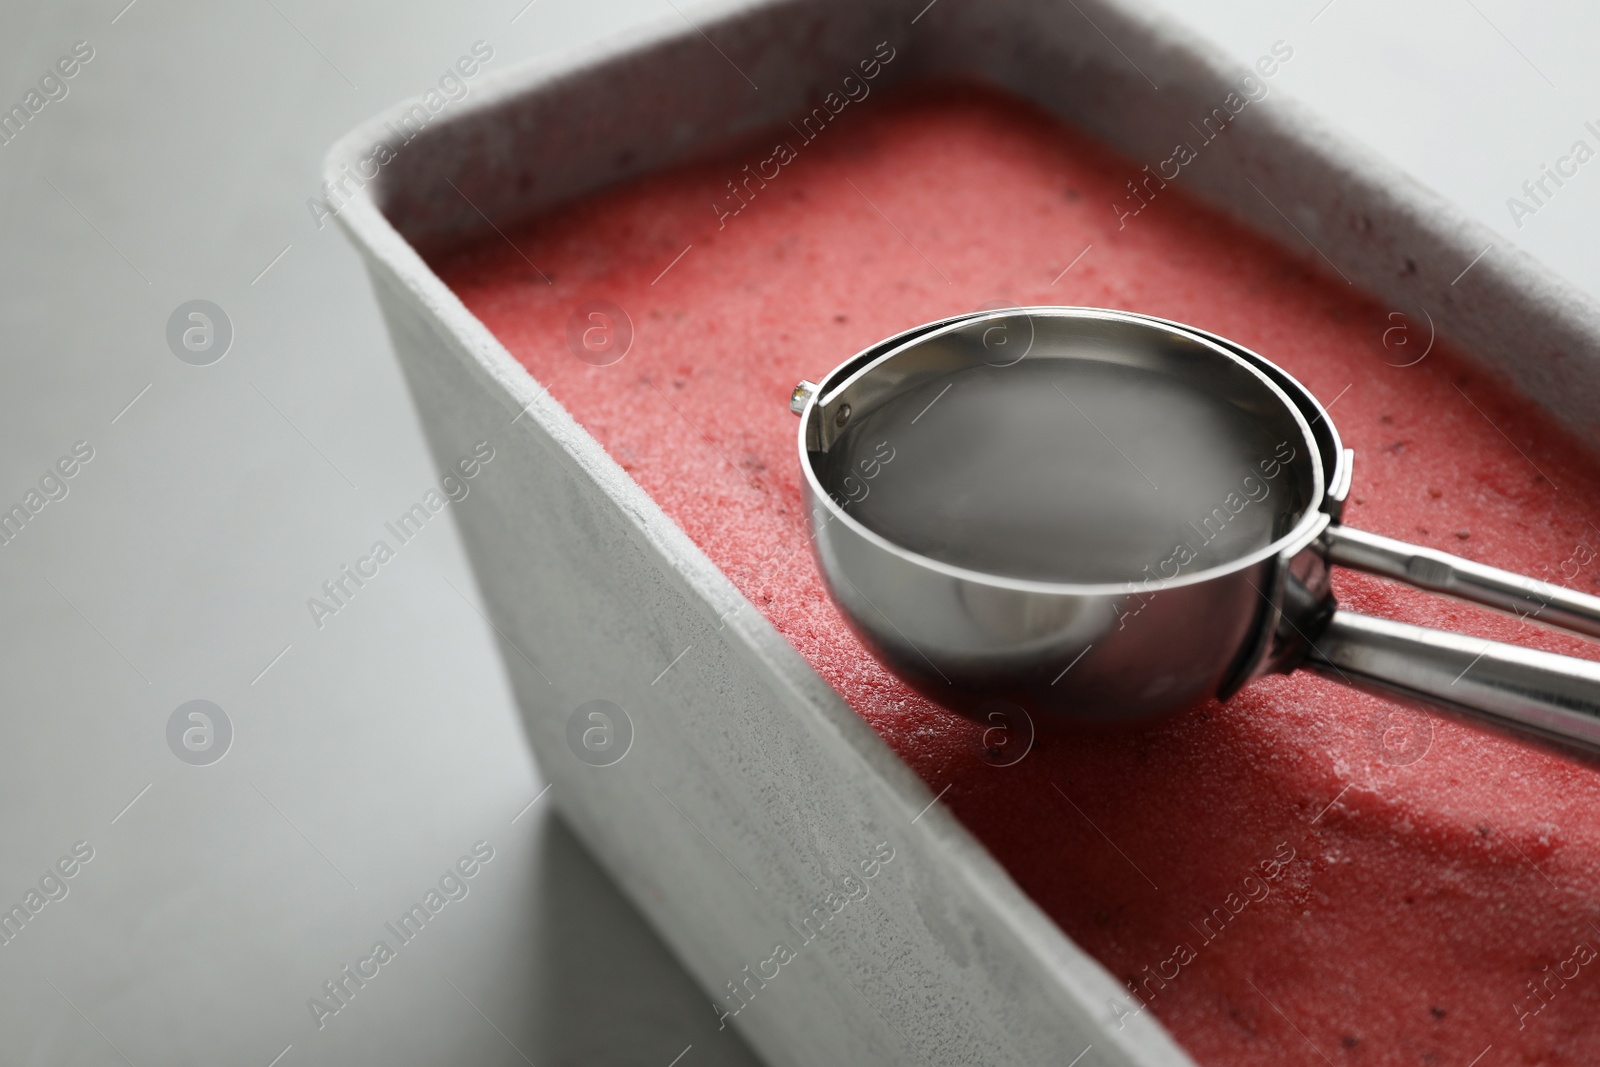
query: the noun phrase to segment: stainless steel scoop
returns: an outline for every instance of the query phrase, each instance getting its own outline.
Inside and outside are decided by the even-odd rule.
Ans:
[[[830,592],[861,639],[905,680],[942,704],[969,715],[996,698],[1019,702],[1041,726],[1137,721],[1231,695],[1261,674],[1309,668],[1346,684],[1600,755],[1600,664],[1338,609],[1330,589],[1330,566],[1346,566],[1600,638],[1600,598],[1340,525],[1353,460],[1318,401],[1293,378],[1255,353],[1195,328],[1132,313],[1080,308],[1036,307],[976,313],[916,327],[867,349],[816,383],[800,382],[789,405],[801,418],[799,446],[815,553]]]

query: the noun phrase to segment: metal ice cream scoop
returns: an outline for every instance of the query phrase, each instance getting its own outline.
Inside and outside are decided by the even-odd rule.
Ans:
[[[862,640],[906,681],[940,703],[968,714],[995,698],[1021,703],[1040,725],[1136,721],[1232,695],[1261,674],[1307,668],[1350,685],[1600,754],[1600,663],[1357,614],[1338,607],[1330,590],[1330,566],[1346,566],[1600,638],[1600,598],[1341,525],[1353,460],[1320,404],[1301,384],[1260,356],[1202,330],[1129,312],[1035,306],[960,316],[908,330],[853,357],[816,384],[800,382],[790,401],[801,420],[799,448],[816,558],[832,595]]]

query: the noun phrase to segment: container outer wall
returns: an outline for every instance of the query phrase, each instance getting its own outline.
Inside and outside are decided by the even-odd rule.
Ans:
[[[377,295],[440,466],[487,439],[496,449],[495,461],[457,515],[490,615],[507,640],[504,652],[532,744],[562,812],[713,997],[785,941],[799,952],[734,1025],[773,1064],[1033,1064],[1068,1059],[1093,1043],[1096,1064],[1190,1064],[1146,1012],[1117,1029],[1110,1001],[1122,988],[1027,900],[998,866],[939,806],[916,816],[933,798],[909,770],[565,412],[524,378],[513,386],[482,360],[482,348],[439,326],[383,261],[368,259]],[[582,764],[567,745],[567,719],[573,708],[598,697],[627,709],[636,732],[628,755],[610,768]],[[882,840],[896,849],[862,901],[847,906],[833,931],[804,946],[792,929]],[[692,650],[657,684],[654,676],[686,648]]]

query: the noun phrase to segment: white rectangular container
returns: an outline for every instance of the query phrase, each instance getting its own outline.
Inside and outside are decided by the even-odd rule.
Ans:
[[[495,475],[457,515],[522,705],[528,734],[562,812],[716,1000],[735,982],[755,997],[733,1023],[771,1064],[1065,1064],[1092,1046],[1080,1066],[1190,1063],[1148,1012],[1119,1024],[1111,1003],[1123,988],[1033,905],[978,843],[938,806],[920,782],[682,532],[433,274],[415,248],[481,236],[633,175],[701,157],[814,105],[823,86],[885,39],[899,51],[885,82],[954,74],[985,80],[1031,99],[1136,159],[1165,158],[1169,130],[1225,97],[1241,72],[1167,21],[1119,0],[943,2],[929,10],[886,0],[700,4],[656,27],[579,54],[482,79],[473,97],[438,114],[372,178],[374,144],[394,142],[402,106],[347,135],[329,154],[330,205],[364,257],[437,461],[448,465],[486,439],[496,448]],[[1511,378],[1591,443],[1600,443],[1600,310],[1525,256],[1503,247],[1454,287],[1450,281],[1490,238],[1447,203],[1329,131],[1293,102],[1275,96],[1185,170],[1187,187],[1255,229],[1296,248],[1310,242],[1364,289],[1403,308],[1427,307],[1441,335]],[[589,699],[608,698],[629,711],[635,733],[626,758],[606,768],[580,762],[568,741],[568,717]],[[886,841],[894,856],[813,942],[796,928]],[[769,981],[751,980],[781,941],[796,952]],[[659,687],[651,679],[689,645],[695,649]]]

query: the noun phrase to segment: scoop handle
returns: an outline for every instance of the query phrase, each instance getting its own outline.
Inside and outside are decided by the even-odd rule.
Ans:
[[[1432,708],[1458,713],[1515,733],[1527,735],[1600,755],[1600,663],[1368,616],[1336,609],[1324,629],[1316,636],[1304,666],[1352,686]]]
[[[1522,617],[1600,639],[1600,598],[1442,552],[1340,525],[1332,525],[1324,532],[1323,539],[1329,562],[1397,581],[1419,588],[1511,612]]]

